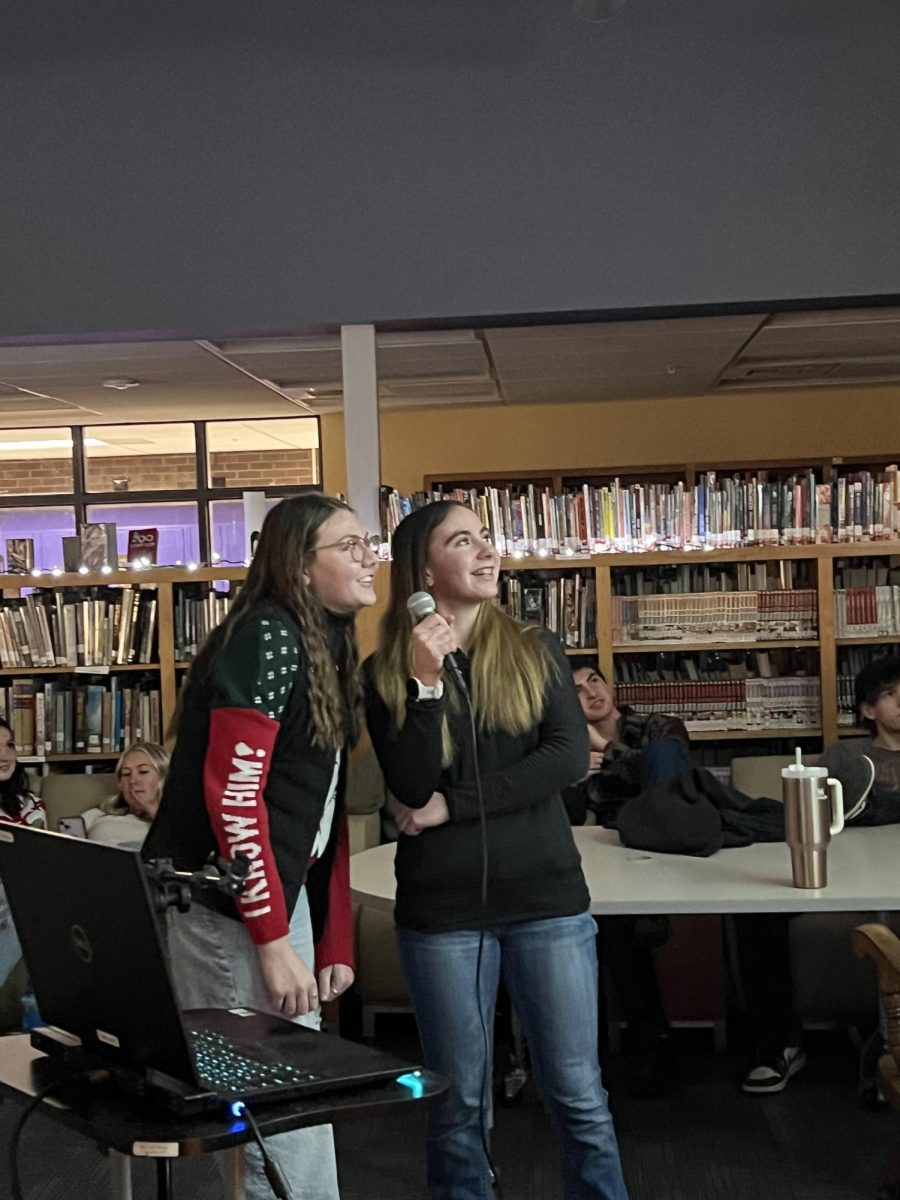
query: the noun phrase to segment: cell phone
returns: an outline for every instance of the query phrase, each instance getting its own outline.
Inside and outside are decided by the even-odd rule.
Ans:
[[[62,818],[58,820],[58,831],[73,837],[83,838],[87,838],[87,833],[84,819],[80,816],[66,818]]]

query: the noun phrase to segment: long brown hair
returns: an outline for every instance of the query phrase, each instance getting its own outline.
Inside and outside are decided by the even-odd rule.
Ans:
[[[472,633],[472,700],[479,721],[486,730],[502,729],[516,735],[527,731],[541,720],[545,692],[554,664],[534,627],[514,620],[489,601],[482,602]],[[415,510],[401,521],[393,536],[390,596],[380,627],[379,645],[373,659],[375,685],[400,727],[404,722],[406,706],[406,682],[412,671],[412,623],[406,607],[409,596],[417,591],[428,590],[425,580],[431,537],[457,507],[470,511],[466,506],[453,501],[439,501]],[[445,723],[444,738],[444,763],[449,763],[453,750]],[[451,689],[451,704],[456,691]]]
[[[297,623],[303,652],[309,666],[310,736],[316,747],[339,749],[357,737],[361,691],[358,672],[358,654],[352,618],[344,624],[341,664],[335,665],[328,641],[325,609],[304,579],[305,558],[314,548],[319,529],[335,512],[354,511],[343,501],[315,492],[282,500],[265,516],[257,547],[246,578],[221,625],[210,634],[191,668],[191,677],[206,677],[218,653],[247,614],[273,601],[288,611]]]
[[[22,812],[24,798],[31,792],[31,785],[26,769],[17,758],[15,767],[9,779],[5,781],[0,781],[0,810],[14,820]],[[6,731],[14,740],[14,732],[11,724],[4,718],[0,718],[0,731]]]

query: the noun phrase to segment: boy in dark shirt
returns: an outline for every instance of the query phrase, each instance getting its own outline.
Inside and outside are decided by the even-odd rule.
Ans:
[[[650,787],[679,775],[689,764],[689,738],[683,723],[671,714],[643,714],[627,706],[617,707],[612,688],[590,660],[573,659],[571,663],[577,693],[587,722],[591,749],[589,775],[562,795],[572,824],[584,824],[587,812],[594,813],[599,824],[613,828],[624,801]],[[666,1094],[675,1068],[668,1043],[668,1026],[651,948],[664,942],[668,935],[666,918],[598,917],[601,955],[629,1029],[629,1038],[635,1058],[629,1079],[633,1093],[647,1096]]]
[[[793,1010],[789,945],[789,915],[773,913],[735,916],[738,955],[746,1005],[755,1042],[757,1064],[743,1080],[743,1090],[753,1094],[779,1093],[806,1064],[799,1019]],[[875,659],[859,673],[855,682],[855,698],[860,721],[869,731],[868,737],[839,740],[826,750],[819,763],[843,784],[845,812],[853,825],[880,825],[900,822],[900,655]]]

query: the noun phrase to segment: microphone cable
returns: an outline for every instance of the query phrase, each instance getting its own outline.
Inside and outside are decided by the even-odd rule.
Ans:
[[[293,1200],[293,1193],[277,1162],[270,1155],[262,1134],[248,1106],[242,1101],[238,1101],[232,1107],[232,1111],[235,1115],[245,1117],[261,1153],[265,1175],[275,1197],[279,1200]]]
[[[479,940],[476,962],[475,986],[477,1007],[483,1037],[484,1059],[479,1095],[479,1126],[482,1145],[492,1179],[493,1187],[498,1200],[504,1200],[498,1172],[490,1151],[487,1130],[484,1098],[488,1083],[488,1076],[493,1074],[490,1050],[492,1041],[488,1031],[481,995],[481,976],[484,944],[486,933],[488,875],[489,864],[486,816],[478,752],[477,727],[474,708],[468,688],[458,667],[451,673],[466,702],[469,718],[474,772],[480,824],[482,867],[480,889]]]

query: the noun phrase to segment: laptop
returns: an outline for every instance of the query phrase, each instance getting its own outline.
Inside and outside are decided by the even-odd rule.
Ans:
[[[81,1062],[103,1063],[126,1088],[155,1094],[177,1113],[191,1113],[242,1102],[255,1103],[357,1088],[396,1079],[420,1095],[420,1068],[381,1052],[248,1008],[179,1010],[154,901],[139,852],[0,821],[0,870],[42,1020],[52,1028],[35,1031],[33,1042],[40,1049]]]

